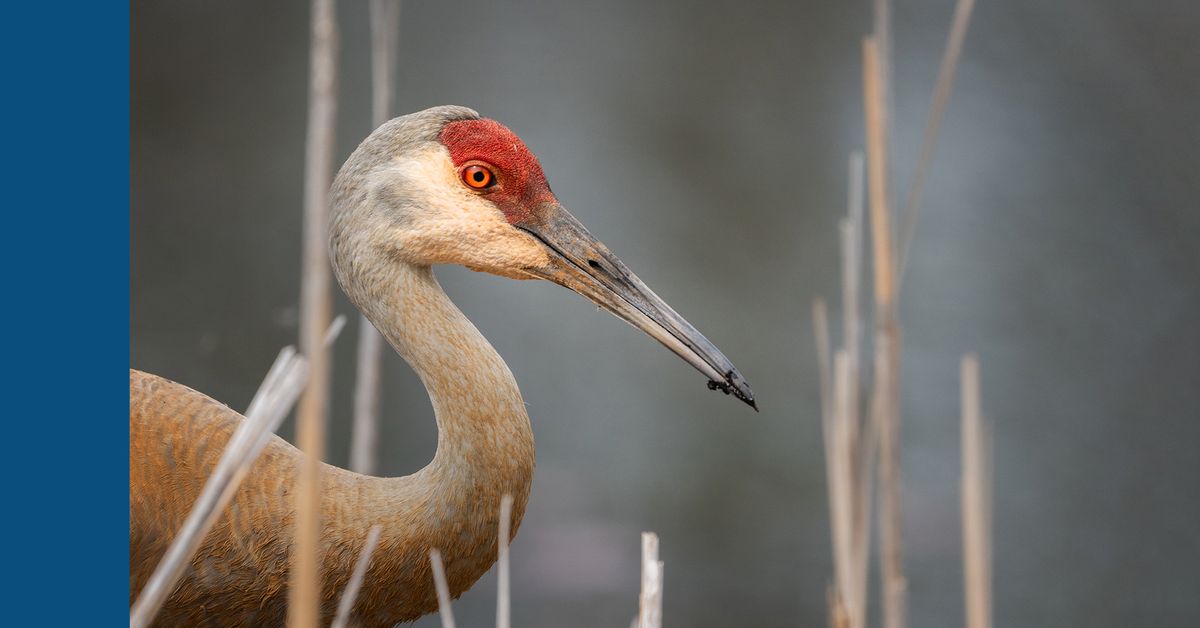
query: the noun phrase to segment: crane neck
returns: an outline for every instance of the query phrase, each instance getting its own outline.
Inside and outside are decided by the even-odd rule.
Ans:
[[[527,489],[533,473],[534,447],[532,432],[522,395],[511,370],[487,340],[442,290],[429,266],[396,264],[379,299],[367,316],[420,377],[430,397],[438,428],[438,445],[433,461],[422,472],[468,478],[476,482],[488,480],[509,484],[509,492]]]
[[[430,547],[440,547],[445,554],[453,546],[467,556],[478,555],[485,571],[494,559],[499,502],[505,493],[514,496],[513,534],[521,520],[531,487],[535,458],[535,447],[529,418],[514,376],[493,347],[442,290],[429,266],[389,263],[357,277],[371,279],[371,284],[343,282],[348,294],[389,343],[410,364],[427,389],[438,427],[438,442],[433,461],[413,475],[381,480],[388,498],[373,502],[381,519],[421,520],[420,531],[410,529],[403,535],[425,537]],[[437,538],[453,531],[455,538]]]
[[[428,393],[438,428],[437,450],[430,464],[413,474],[394,478],[372,478],[342,470],[332,470],[329,479],[338,489],[324,491],[330,536],[339,547],[360,543],[370,525],[383,524],[379,557],[372,561],[382,587],[365,594],[363,605],[379,612],[380,625],[392,625],[400,618],[414,618],[438,608],[428,568],[430,548],[442,551],[451,595],[457,598],[496,562],[500,502],[506,493],[514,497],[510,533],[516,535],[529,497],[535,462],[535,447],[529,418],[514,376],[492,346],[441,289],[430,266],[414,263],[395,253],[397,242],[371,204],[373,197],[364,189],[362,160],[351,157],[335,182],[330,234],[330,253],[335,276],[348,297],[417,373]],[[389,614],[389,598],[402,592],[412,605],[397,615]],[[352,566],[348,561],[330,560],[325,565],[338,564],[337,573],[348,578]],[[356,556],[355,552],[341,551],[337,556]]]

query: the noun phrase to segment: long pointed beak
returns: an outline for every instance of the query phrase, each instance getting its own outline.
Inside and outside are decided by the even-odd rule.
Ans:
[[[549,250],[551,262],[546,268],[526,269],[534,276],[554,282],[578,293],[652,337],[709,378],[708,388],[732,394],[758,411],[751,387],[729,359],[706,338],[653,292],[561,205],[546,202],[536,209],[532,218],[516,225],[542,242]]]

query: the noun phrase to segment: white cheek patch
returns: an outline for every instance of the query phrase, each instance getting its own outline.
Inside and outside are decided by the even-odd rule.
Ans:
[[[422,199],[424,210],[430,218],[441,220],[467,217],[480,223],[507,222],[499,209],[479,195],[467,189],[461,181],[445,147],[438,145],[432,145],[406,160],[401,166],[408,184]]]
[[[533,238],[513,227],[495,205],[470,190],[462,183],[446,149],[439,145],[434,145],[398,160],[394,164],[394,181],[406,188],[405,195],[410,202],[405,228],[400,232],[393,232],[389,238],[400,247],[404,257],[418,263],[433,264],[459,264],[508,276],[519,269],[543,266],[549,262],[546,252]]]

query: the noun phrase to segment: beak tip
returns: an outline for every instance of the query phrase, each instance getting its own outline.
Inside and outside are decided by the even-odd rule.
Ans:
[[[710,390],[719,390],[727,395],[731,394],[748,405],[756,411],[754,412],[760,412],[752,391],[747,383],[736,370],[730,372],[725,381],[717,381],[711,380],[706,384]]]

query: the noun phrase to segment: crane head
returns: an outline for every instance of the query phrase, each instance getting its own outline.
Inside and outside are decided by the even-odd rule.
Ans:
[[[373,248],[383,248],[391,259],[419,265],[454,264],[515,279],[542,279],[557,283],[581,295],[655,339],[709,378],[709,388],[732,394],[757,410],[753,392],[738,370],[722,352],[643,283],[615,255],[562,206],[550,188],[537,159],[513,131],[464,107],[437,107],[386,122],[363,142],[343,167],[334,184],[331,251],[336,260],[340,241],[367,236]]]

